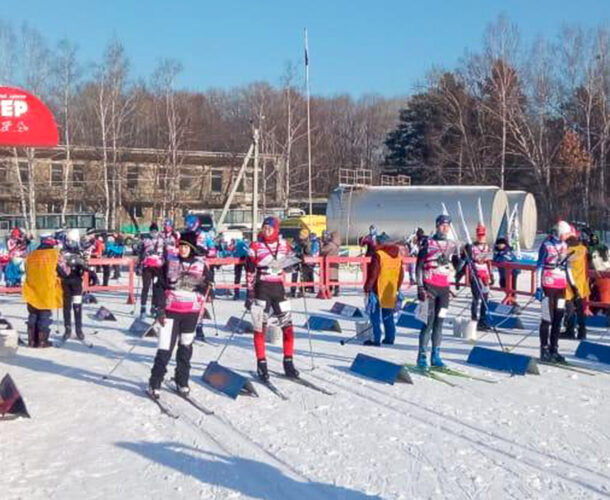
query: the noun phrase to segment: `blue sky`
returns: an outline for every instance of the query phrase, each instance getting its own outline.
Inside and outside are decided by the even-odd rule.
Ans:
[[[325,95],[377,93],[388,96],[408,94],[432,66],[454,67],[466,48],[476,51],[481,45],[485,26],[503,12],[520,27],[523,40],[527,42],[539,36],[554,37],[562,24],[578,23],[586,27],[595,27],[610,20],[610,0],[462,0],[322,1],[294,2],[286,1],[128,0],[21,0],[12,11],[3,9],[0,18],[16,25],[26,21],[41,31],[49,42],[54,43],[64,36],[79,44],[81,59],[86,62],[98,61],[108,40],[115,35],[122,40],[130,57],[133,78],[148,78],[160,58],[172,57],[181,61],[185,68],[178,83],[181,87],[195,90],[213,87],[226,88],[262,80],[278,85],[287,60],[303,63],[303,28],[308,27],[312,93]]]

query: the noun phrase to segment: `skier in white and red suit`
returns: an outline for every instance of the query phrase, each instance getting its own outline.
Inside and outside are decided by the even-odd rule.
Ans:
[[[178,246],[178,254],[168,254],[154,287],[160,289],[160,293],[154,293],[153,298],[158,301],[155,305],[157,309],[157,321],[161,327],[159,335],[157,351],[149,382],[149,392],[153,398],[158,398],[161,384],[166,372],[167,366],[177,341],[175,380],[178,392],[185,395],[190,391],[188,386],[192,348],[196,326],[205,306],[205,291],[208,285],[209,269],[203,257],[199,255],[195,232],[188,231],[182,234]]]
[[[283,280],[284,274],[284,266],[280,263],[285,259],[294,257],[294,253],[290,245],[279,235],[280,223],[278,217],[266,217],[263,222],[262,230],[257,241],[251,244],[246,262],[247,283],[248,291],[246,306],[251,312],[254,331],[254,345],[257,361],[257,373],[261,380],[265,381],[269,379],[267,363],[265,353],[265,331],[269,317],[275,316],[283,330],[284,371],[287,377],[298,378],[299,374],[293,365],[294,334],[291,316],[290,301],[286,299]]]

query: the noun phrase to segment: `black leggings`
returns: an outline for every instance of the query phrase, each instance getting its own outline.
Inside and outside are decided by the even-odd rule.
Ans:
[[[142,280],[141,301],[141,305],[144,309],[147,302],[150,289],[154,279],[159,273],[158,268],[146,267],[142,271]]]
[[[550,317],[551,321],[541,320],[540,329],[540,344],[542,348],[550,348],[550,352],[557,352],[560,329],[564,313],[565,303],[564,298],[565,296],[565,289],[543,288],[545,296],[549,302]],[[564,302],[563,306],[559,308],[559,301]],[[550,334],[550,346],[549,343],[549,332]]]
[[[421,329],[419,337],[419,350],[425,352],[430,341],[432,338],[432,348],[440,347],[442,339],[442,332],[444,319],[440,313],[441,309],[445,309],[443,316],[447,312],[449,305],[449,287],[442,287],[425,284],[425,289],[428,296],[428,309],[427,324]]]
[[[151,371],[150,386],[154,388],[159,388],[166,373],[168,364],[176,344],[182,334],[194,334],[199,314],[197,313],[181,314],[168,312],[166,317],[173,320],[170,345],[168,349],[158,349],[155,358],[153,367]],[[190,362],[193,350],[191,338],[189,343],[185,342],[178,345],[176,356],[175,380],[177,385],[182,386],[187,386],[191,367]]]

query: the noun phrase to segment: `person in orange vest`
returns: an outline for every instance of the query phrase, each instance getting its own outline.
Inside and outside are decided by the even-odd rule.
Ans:
[[[373,339],[364,341],[364,345],[380,346],[382,344],[394,345],[396,329],[394,321],[394,311],[397,299],[404,277],[402,262],[398,245],[389,242],[389,237],[385,234],[378,237],[372,256],[367,279],[364,286],[367,308],[372,325]],[[382,332],[381,327],[382,321],[384,326],[385,334],[383,341],[381,341]]]
[[[59,249],[55,248],[56,242],[50,235],[46,234],[40,237],[41,245],[27,257],[25,264],[25,273],[26,277],[22,293],[27,306],[28,314],[27,326],[28,332],[28,347],[49,347],[53,345],[49,340],[53,309],[59,309],[63,307],[63,292],[57,268],[59,261]]]
[[[578,238],[578,234],[575,228],[572,228],[572,233],[566,241],[569,255],[568,260],[568,264],[573,280],[566,288],[566,292],[565,296],[566,302],[566,316],[565,320],[566,330],[564,336],[571,339],[575,339],[575,326],[578,321],[578,340],[585,340],[587,336],[585,320],[585,311],[584,302],[589,299],[590,292],[588,274],[588,249],[584,243]]]

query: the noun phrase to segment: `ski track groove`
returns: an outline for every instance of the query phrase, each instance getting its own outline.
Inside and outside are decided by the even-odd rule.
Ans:
[[[610,492],[560,473],[536,463],[524,456],[520,456],[508,449],[501,450],[495,442],[496,448],[482,441],[455,430],[444,424],[439,423],[436,425],[422,416],[416,416],[410,413],[406,414],[396,407],[333,380],[321,377],[310,372],[309,375],[322,382],[329,383],[343,390],[388,409],[433,427],[437,426],[443,430],[455,436],[492,452],[514,460],[518,460],[541,473],[553,475],[564,481],[569,481],[596,494],[610,498]],[[462,427],[477,434],[486,434],[493,439],[506,442],[508,447],[513,446],[541,456],[543,462],[550,460],[561,463],[568,466],[577,468],[581,471],[591,476],[596,476],[596,480],[610,481],[610,477],[596,471],[592,471],[577,464],[572,464],[561,458],[548,455],[522,444],[513,442],[490,431],[479,429],[472,425],[464,422],[454,420],[441,412],[430,409],[397,396],[375,390],[376,394],[382,395],[399,403],[405,404],[421,412],[431,414],[440,419],[450,423],[456,427]],[[335,374],[331,373],[328,369],[320,368],[334,378]],[[363,384],[362,387],[368,390],[374,390],[370,386]],[[506,465],[502,464],[502,468],[506,470]],[[507,470],[515,475],[514,471]]]
[[[169,404],[172,410],[181,417],[174,422],[178,425],[181,420],[190,427],[191,433],[195,432],[195,436],[202,434],[221,451],[230,457],[237,458],[240,456],[229,449],[210,432],[202,427],[201,423],[207,423],[211,420],[214,420],[223,428],[239,438],[246,441],[249,445],[250,451],[257,451],[273,461],[276,466],[281,470],[288,470],[291,474],[310,487],[315,487],[315,482],[286,461],[257,442],[231,423],[217,414],[201,416],[196,423],[192,417],[183,411],[177,409],[173,402]],[[290,491],[282,491],[283,498],[292,498],[298,500],[302,497],[300,492]],[[125,363],[129,360],[129,356],[122,364],[120,369],[124,368],[127,373],[136,376],[131,369],[125,367]],[[100,339],[115,349],[119,347],[114,343],[104,338]],[[319,490],[316,494],[319,499],[321,496],[328,497]],[[136,365],[142,367],[142,361],[131,361]],[[200,414],[199,410],[194,408],[190,409],[186,408],[190,412],[196,412]],[[134,349],[133,354],[138,349]]]

